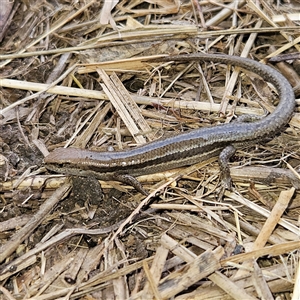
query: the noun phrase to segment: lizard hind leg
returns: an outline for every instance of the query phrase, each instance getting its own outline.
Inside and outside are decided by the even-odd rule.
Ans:
[[[221,173],[221,178],[223,185],[225,189],[232,190],[232,180],[230,175],[230,171],[228,163],[231,157],[235,154],[236,150],[234,146],[230,145],[226,146],[221,152],[219,156],[219,160],[218,160]]]

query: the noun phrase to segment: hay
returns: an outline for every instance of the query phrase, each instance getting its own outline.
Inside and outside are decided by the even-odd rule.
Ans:
[[[185,168],[137,178],[150,193],[148,197],[143,197],[133,189],[118,182],[100,182],[104,193],[93,178],[69,179],[62,175],[48,174],[43,165],[43,157],[55,148],[67,145],[101,151],[111,147],[123,149],[154,140],[165,134],[228,122],[236,115],[247,114],[265,115],[264,109],[271,111],[277,98],[270,87],[255,75],[222,65],[191,63],[146,63],[146,58],[201,51],[212,53],[219,52],[250,57],[266,63],[270,60],[279,61],[275,65],[299,92],[299,77],[291,65],[281,61],[298,58],[299,46],[299,17],[297,4],[288,3],[280,5],[270,2],[261,2],[260,6],[251,1],[180,1],[174,0],[152,1],[66,1],[5,1],[1,2],[0,43],[1,130],[0,235],[0,299],[267,299],[300,299],[299,284],[299,173],[299,115],[296,111],[285,131],[271,140],[238,151],[230,165],[234,188],[231,192],[222,190],[216,158]]]

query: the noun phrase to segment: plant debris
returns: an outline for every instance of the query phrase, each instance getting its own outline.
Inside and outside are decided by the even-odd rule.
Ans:
[[[300,119],[297,106],[289,125],[276,137],[239,150],[229,164],[234,185],[233,191],[223,191],[220,181],[220,171],[216,158],[185,168],[139,177],[139,181],[149,193],[147,197],[118,182],[99,182],[92,178],[72,178],[48,172],[43,165],[43,157],[58,147],[72,147],[102,151],[132,148],[167,135],[232,121],[239,115],[250,114],[263,116],[275,106],[278,98],[272,87],[254,74],[220,64],[206,63],[149,63],[147,59],[195,52],[218,53],[247,57],[272,65],[288,78],[298,97],[300,88],[299,67],[299,3],[295,1],[274,2],[270,1],[183,1],[173,0],[151,1],[61,1],[1,1],[0,24],[0,96],[0,143],[0,299],[198,299],[300,299],[299,167],[300,163],[299,138]]]

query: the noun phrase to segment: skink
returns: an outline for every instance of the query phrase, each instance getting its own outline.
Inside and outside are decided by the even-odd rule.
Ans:
[[[279,93],[279,103],[273,113],[252,123],[240,122],[219,125],[212,127],[191,130],[171,137],[166,137],[132,149],[112,152],[100,152],[71,148],[60,148],[55,150],[45,158],[46,168],[55,172],[80,176],[93,176],[100,180],[117,180],[131,185],[141,192],[147,194],[135,177],[164,171],[200,162],[212,157],[220,155],[219,159],[221,170],[224,174],[225,181],[228,186],[229,169],[226,164],[227,158],[234,153],[236,147],[256,142],[280,132],[289,121],[294,110],[295,102],[293,89],[285,77],[273,68],[250,59],[220,54],[204,54],[199,53],[186,55],[172,56],[162,58],[158,61],[208,61],[227,64],[240,67],[259,75],[265,80],[273,84]]]

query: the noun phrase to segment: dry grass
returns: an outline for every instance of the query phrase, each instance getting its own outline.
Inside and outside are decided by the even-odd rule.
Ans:
[[[175,0],[145,1],[102,2],[93,0],[81,1],[14,1],[3,0],[1,4],[0,21],[1,152],[0,157],[0,299],[258,299],[300,299],[299,231],[300,183],[298,169],[300,156],[298,131],[300,126],[298,108],[285,131],[273,139],[238,151],[230,165],[235,191],[221,191],[217,158],[183,169],[140,177],[139,180],[150,193],[148,197],[143,197],[130,187],[114,182],[101,182],[104,194],[92,178],[72,179],[47,173],[43,165],[43,157],[55,148],[67,145],[101,151],[110,147],[122,149],[155,140],[167,132],[176,133],[186,130],[230,121],[235,115],[248,114],[264,115],[263,105],[270,112],[276,99],[273,89],[253,74],[245,74],[222,65],[190,63],[145,63],[146,58],[203,51],[209,53],[219,52],[247,57],[265,62],[272,59],[295,60],[293,65],[281,61],[273,65],[291,81],[297,95],[300,89],[298,56],[299,48],[299,3],[293,1],[282,3],[243,1],[180,1]]]

